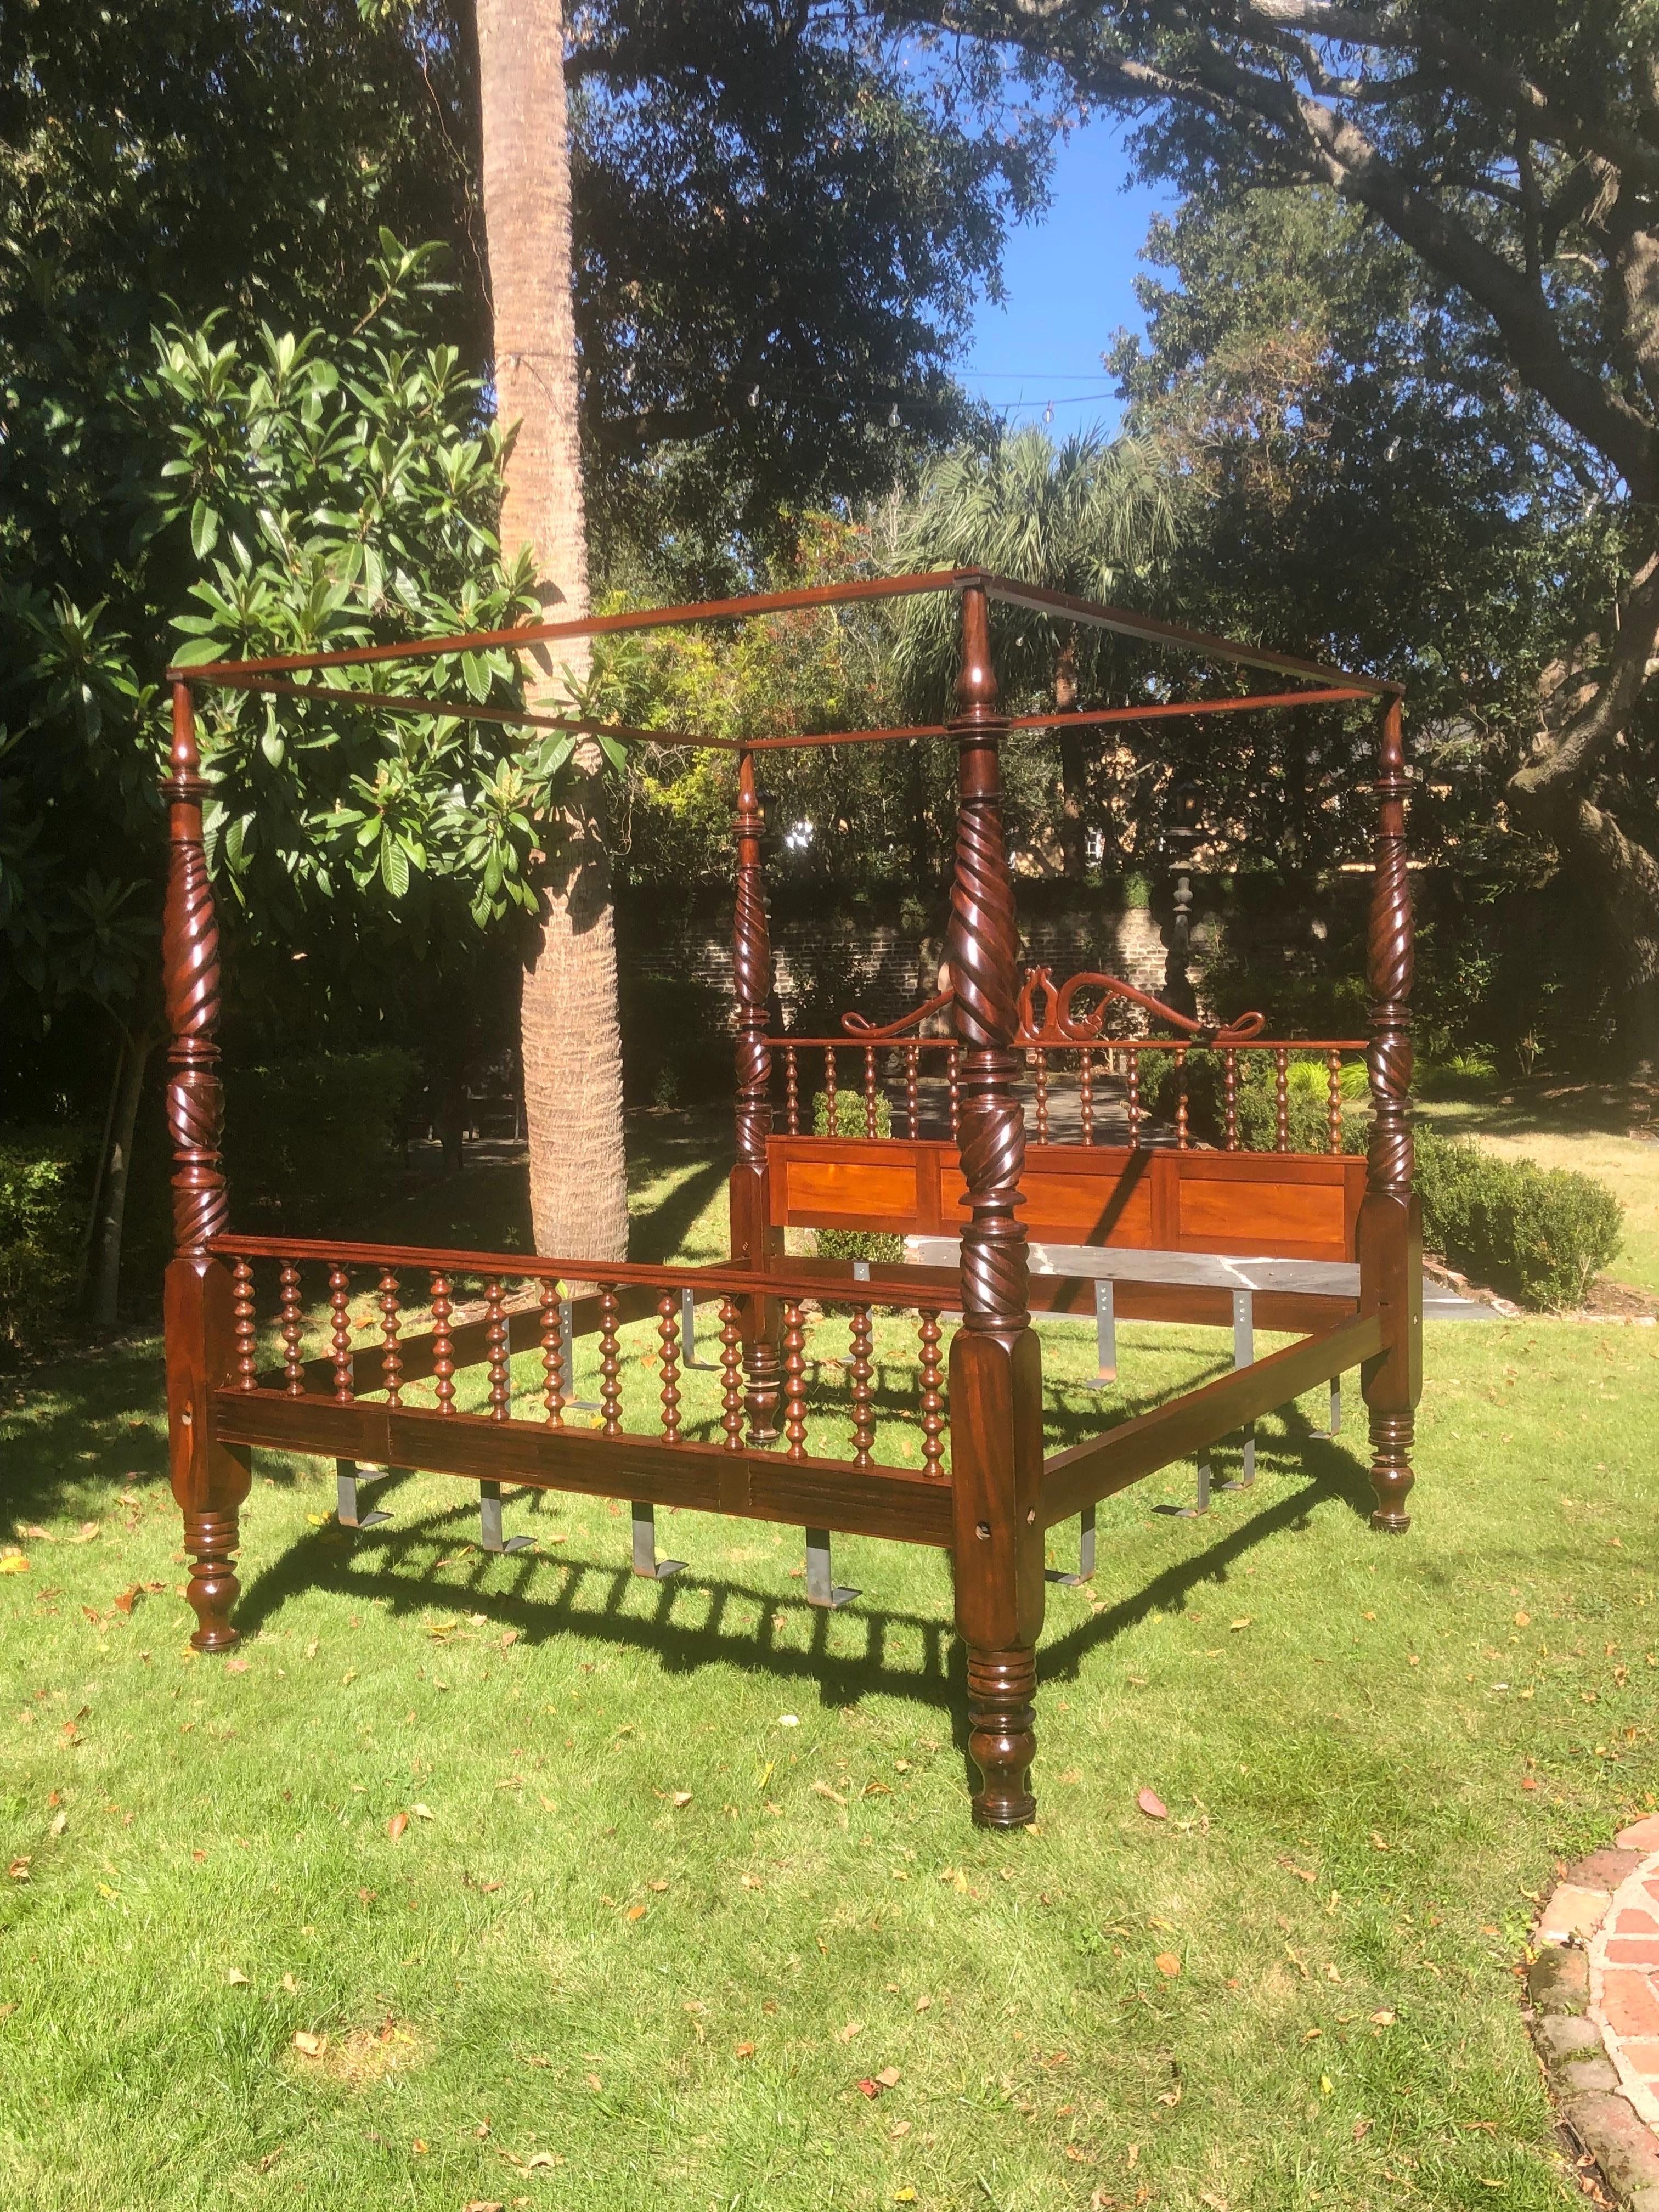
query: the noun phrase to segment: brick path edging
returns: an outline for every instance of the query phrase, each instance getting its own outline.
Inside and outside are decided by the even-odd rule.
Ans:
[[[1571,1868],[1543,1907],[1534,1935],[1535,1953],[1528,1976],[1533,2036],[1569,2130],[1599,2166],[1608,2187],[1627,2212],[1659,2212],[1659,1814],[1620,1831],[1613,1846],[1593,1853]]]

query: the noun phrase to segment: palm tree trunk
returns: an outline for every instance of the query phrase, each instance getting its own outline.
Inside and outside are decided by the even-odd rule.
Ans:
[[[476,0],[483,203],[493,312],[497,418],[519,426],[506,470],[500,539],[509,560],[526,544],[533,549],[546,599],[576,615],[588,611],[588,586],[578,416],[579,386],[571,284],[571,202],[562,0]],[[578,752],[564,817],[548,824],[537,944],[523,973],[521,1030],[532,1218],[539,1252],[623,1259],[628,1235],[616,948],[602,767],[596,746]],[[580,682],[587,672],[585,644],[547,659],[535,695],[565,696],[564,667]]]

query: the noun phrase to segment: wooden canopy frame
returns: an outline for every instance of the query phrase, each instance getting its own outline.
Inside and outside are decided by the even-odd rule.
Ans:
[[[501,1551],[502,1483],[630,1499],[636,1572],[661,1576],[650,1515],[658,1503],[805,1526],[813,1601],[841,1601],[828,1571],[830,1532],[852,1531],[949,1549],[967,1668],[974,1819],[1000,1827],[1033,1819],[1035,1651],[1044,1613],[1046,1531],[1158,1468],[1208,1448],[1304,1391],[1358,1366],[1370,1418],[1376,1528],[1403,1532],[1421,1368],[1421,1264],[1410,1116],[1413,922],[1405,849],[1406,781],[1398,687],[967,568],[426,640],[171,670],[170,860],[164,935],[176,1255],[166,1275],[166,1343],[173,1488],[183,1513],[198,1650],[230,1647],[240,1518],[255,1446],[335,1457],[344,1523],[365,1527],[357,1485],[374,1470],[419,1468],[478,1483],[484,1548]],[[738,756],[734,937],[738,1091],[729,1263],[683,1267],[231,1234],[221,1146],[219,939],[205,854],[195,693],[212,687],[586,732],[615,726],[475,702],[368,692],[325,672],[946,591],[961,600],[957,714],[943,726],[722,742]],[[1259,1015],[1206,1029],[1107,976],[1019,978],[1015,902],[1001,821],[1000,747],[1012,727],[1072,727],[1372,699],[1381,714],[1366,1040],[1266,1040]],[[772,980],[755,755],[770,750],[943,738],[957,746],[959,796],[945,991],[904,1022],[878,1029],[851,1013],[836,1038],[768,1036]],[[1254,1318],[1298,1337],[1290,1346],[1045,1459],[1042,1355],[1031,1310],[1101,1313],[1108,1279],[1122,1312],[1238,1327],[1238,1295],[1182,1273],[1183,1255],[1232,1252],[1337,1262],[1350,1288],[1264,1288]],[[999,711],[988,611],[997,601],[1297,681],[1293,690],[1009,720]],[[920,1468],[875,1462],[871,1314],[879,1308],[916,1316]],[[803,1308],[828,1296],[851,1307],[851,1459],[811,1453]],[[784,1231],[800,1224],[960,1237],[954,1265],[884,1266],[785,1258]],[[699,1304],[720,1318],[718,1434],[689,1435],[680,1391]],[[623,1423],[622,1328],[655,1316],[660,1414],[649,1434]],[[1314,1052],[1329,1069],[1329,1143],[1317,1152],[1290,1145],[1289,1061]],[[1189,1050],[1208,1048],[1224,1063],[1224,1135],[1218,1148],[1191,1142],[1184,1077]],[[1269,1151],[1241,1148],[1237,1067],[1250,1051],[1273,1054],[1277,1139]],[[1341,1054],[1365,1050],[1373,1119],[1364,1162],[1341,1151]],[[1139,1078],[1144,1057],[1179,1074],[1173,1142],[1158,1142]],[[599,1340],[598,1423],[572,1425],[575,1340]],[[282,1364],[260,1369],[256,1269],[276,1265]],[[1081,1142],[1054,1140],[1050,1070],[1075,1063]],[[843,1134],[836,1103],[839,1054],[863,1060],[863,1134]],[[827,1133],[801,1127],[799,1057],[823,1053]],[[1107,1013],[1126,997],[1170,1019],[1174,1037],[1112,1036]],[[326,1270],[330,1321],[322,1354],[307,1356],[306,1269]],[[902,1062],[902,1134],[883,1124],[878,1057]],[[1127,1100],[1127,1143],[1093,1141],[1103,1087]],[[924,1131],[925,1065],[943,1067],[948,1130]],[[350,1300],[370,1274],[380,1342],[356,1343]],[[405,1328],[404,1284],[425,1277],[428,1327]],[[1031,1234],[1071,1254],[1059,1273],[1031,1271]],[[459,1407],[454,1376],[486,1370],[485,1407]],[[513,1359],[539,1353],[537,1403],[526,1412]],[[1021,1081],[1034,1077],[1036,1143],[1029,1146]],[[723,741],[653,730],[621,734],[697,745]],[[957,1316],[945,1386],[943,1320]],[[463,1279],[482,1285],[470,1311],[455,1299]]]

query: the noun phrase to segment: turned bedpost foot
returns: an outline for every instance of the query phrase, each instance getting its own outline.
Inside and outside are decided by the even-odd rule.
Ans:
[[[767,1445],[778,1440],[782,1432],[780,1424],[782,1375],[781,1349],[775,1336],[757,1336],[744,1350],[745,1378],[744,1406],[750,1443]],[[769,1300],[764,1302],[769,1308],[775,1303]]]
[[[193,1562],[185,1595],[197,1616],[198,1626],[190,1640],[193,1648],[204,1653],[226,1650],[240,1641],[240,1633],[229,1617],[241,1590],[234,1567],[239,1540],[239,1516],[235,1508],[185,1514],[184,1544]]]
[[[1370,1429],[1373,1456],[1370,1478],[1377,1504],[1371,1516],[1371,1526],[1382,1532],[1401,1534],[1410,1527],[1410,1517],[1404,1507],[1414,1480],[1410,1456],[1415,1425],[1411,1413],[1371,1412]]]
[[[1007,1829],[1029,1824],[1036,1818],[1036,1802],[1028,1782],[1036,1748],[1034,1703],[1036,1683],[1035,1654],[1028,1650],[991,1652],[969,1650],[968,1659],[969,1753],[981,1776],[981,1786],[972,1796],[972,1820],[981,1827]]]

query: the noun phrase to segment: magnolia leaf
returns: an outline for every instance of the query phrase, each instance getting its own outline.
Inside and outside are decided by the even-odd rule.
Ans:
[[[191,539],[192,550],[198,559],[205,559],[217,541],[219,534],[219,518],[203,498],[198,497],[193,507],[191,523]]]

